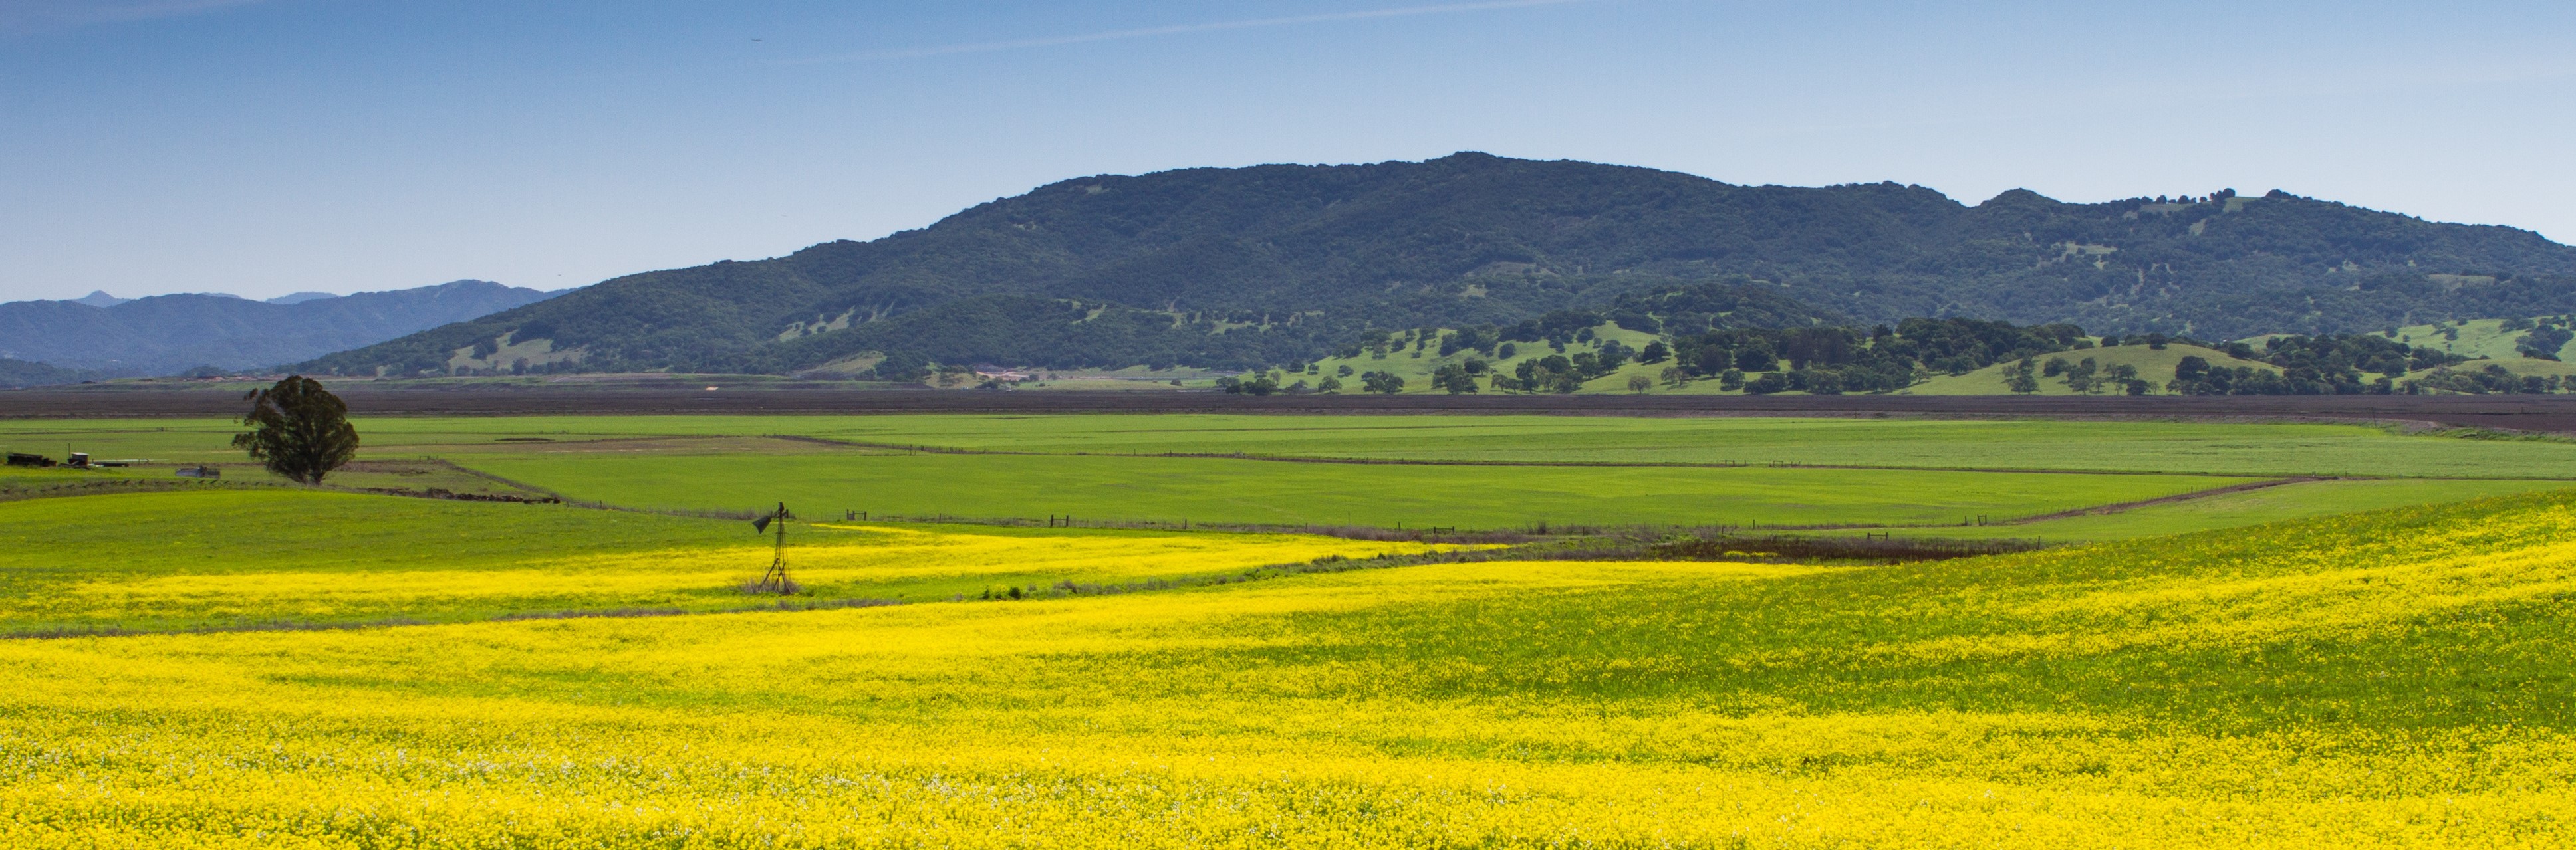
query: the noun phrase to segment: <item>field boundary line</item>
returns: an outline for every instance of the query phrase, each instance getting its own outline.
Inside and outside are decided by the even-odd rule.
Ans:
[[[227,490],[235,491],[283,488],[283,483],[251,480],[238,481],[187,479],[163,479],[115,478],[89,481],[73,481],[30,486],[0,485],[0,503],[95,496],[174,492],[193,492]]]
[[[2108,504],[1993,522],[1988,525],[2021,525],[2044,521],[2084,516],[2116,514],[2155,505],[2176,503],[2294,484],[2347,479],[2334,476],[2300,476],[2248,483],[2197,491],[2152,499]]]
[[[547,488],[514,480],[481,470],[468,467],[447,459],[424,455],[423,459],[436,463],[465,474],[552,498],[563,504],[573,504],[572,500],[560,493]]]
[[[1409,458],[1359,458],[1321,455],[1311,456],[1231,452],[1112,452],[1015,450],[860,441],[796,435],[762,435],[766,438],[856,448],[908,451],[929,454],[980,455],[1035,457],[1107,457],[1240,460],[1292,463],[1371,465],[1536,467],[1745,469],[1756,468],[1871,470],[2187,477],[2269,477],[2267,473],[2196,471],[1885,465],[1778,462],[1453,460]],[[2349,479],[2417,478],[2449,480],[2446,476],[2390,476],[2340,473],[2321,477]],[[2572,480],[2576,478],[2477,476],[2458,480]]]

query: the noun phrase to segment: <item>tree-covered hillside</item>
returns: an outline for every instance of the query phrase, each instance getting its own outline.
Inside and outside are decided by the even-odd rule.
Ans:
[[[1298,361],[1394,328],[1509,326],[1564,309],[1613,311],[1643,295],[1721,281],[1743,297],[1769,299],[1765,322],[1801,324],[1832,313],[1871,323],[1920,316],[2077,323],[2098,331],[2224,338],[2262,332],[2341,333],[2458,317],[2549,314],[2576,310],[2576,250],[2517,229],[2440,224],[2293,196],[2157,198],[2068,205],[2020,190],[1968,207],[1923,187],[1880,184],[1809,188],[1735,186],[1685,174],[1599,164],[1518,160],[1468,153],[1420,163],[1203,169],[1067,180],[875,241],[820,244],[781,258],[636,274],[523,308],[312,361],[308,369],[404,374],[505,368],[797,371],[882,351],[893,364],[984,361],[1057,367],[1174,363],[1232,367]]]

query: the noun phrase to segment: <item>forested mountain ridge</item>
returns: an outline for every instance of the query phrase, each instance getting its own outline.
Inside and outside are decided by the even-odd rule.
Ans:
[[[403,290],[317,297],[302,293],[292,301],[253,301],[226,295],[186,294],[119,300],[100,293],[84,300],[8,302],[0,305],[0,356],[112,376],[161,375],[201,366],[236,369],[269,367],[364,345],[542,300],[548,293],[471,280]]]
[[[1579,162],[1538,162],[1467,153],[1419,163],[1202,169],[1068,180],[964,210],[929,227],[867,242],[832,241],[777,258],[630,275],[539,304],[312,361],[307,369],[402,375],[514,364],[602,370],[796,371],[879,350],[904,363],[985,361],[1057,366],[1183,363],[1230,367],[1299,361],[1385,328],[1506,326],[1567,308],[1609,311],[1625,297],[1720,281],[1812,307],[1765,311],[1763,321],[1814,321],[1832,313],[1871,323],[1916,316],[1969,316],[2027,323],[2076,322],[2096,331],[2185,333],[2211,339],[2254,333],[2356,331],[2453,317],[2527,315],[2576,311],[2576,250],[2512,228],[2442,224],[2278,193],[2067,204],[2018,190],[1969,207],[1926,188],[1889,183],[1812,188],[1735,186],[1686,174]]]

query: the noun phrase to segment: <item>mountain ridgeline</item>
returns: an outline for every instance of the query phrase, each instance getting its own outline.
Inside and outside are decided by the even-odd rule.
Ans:
[[[1460,154],[1420,163],[1203,169],[1071,180],[977,206],[922,229],[867,242],[822,243],[783,257],[630,275],[541,303],[310,361],[307,371],[401,375],[527,369],[791,372],[856,368],[881,351],[891,373],[928,363],[994,362],[1055,367],[1149,365],[1236,367],[1302,361],[1393,328],[1511,326],[1560,310],[1635,311],[1701,329],[1964,317],[2218,339],[2261,333],[2348,333],[2457,318],[2576,312],[2576,250],[2515,228],[2444,224],[2280,193],[2195,195],[2069,205],[2018,189],[1969,207],[1920,186],[1746,187],[1655,169]],[[1666,315],[1636,306],[1678,299],[1694,305]]]
[[[539,301],[550,294],[486,281],[468,280],[404,290],[336,296],[308,292],[264,302],[224,295],[186,294],[119,300],[101,292],[80,300],[10,302],[0,305],[0,357],[51,365],[51,372],[24,366],[0,370],[0,384],[51,383],[80,377],[163,375],[203,366],[225,369],[260,369],[385,340]]]

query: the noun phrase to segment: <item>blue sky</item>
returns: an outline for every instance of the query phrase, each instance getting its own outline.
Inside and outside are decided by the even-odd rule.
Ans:
[[[1971,204],[2016,186],[2071,200],[2272,188],[2447,221],[2510,224],[2576,242],[2576,3],[2281,3],[1457,2],[792,3],[263,0],[0,0],[0,300],[218,290],[253,296],[401,288],[472,277],[553,290],[641,270],[772,256],[830,238],[873,238],[1061,178],[1199,166],[1416,160],[1462,150],[1643,165],[1752,184],[1921,183]]]

